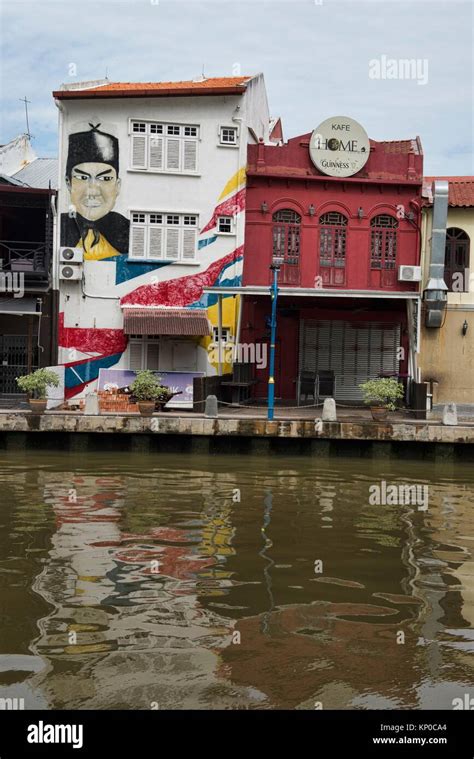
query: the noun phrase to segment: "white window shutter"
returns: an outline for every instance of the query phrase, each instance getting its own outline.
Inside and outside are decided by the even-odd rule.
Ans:
[[[180,139],[173,139],[167,138],[166,165],[166,169],[172,169],[179,170],[180,166]]]
[[[197,171],[197,140],[184,140],[184,162],[183,171]]]
[[[159,342],[149,342],[147,346],[147,357],[146,368],[153,371],[158,371],[159,365]]]
[[[179,229],[168,228],[166,231],[166,245],[165,258],[172,260],[177,260],[179,257]]]
[[[130,340],[129,345],[129,369],[133,371],[140,371],[143,367],[142,356],[143,342],[139,340]]]
[[[183,244],[182,259],[189,261],[195,259],[196,247],[196,230],[192,229],[183,229]]]
[[[146,168],[146,149],[147,139],[145,135],[132,135],[132,151],[131,164],[133,168]]]
[[[149,230],[149,240],[148,253],[149,257],[154,258],[162,258],[162,251],[163,231],[161,227],[150,225]]]
[[[131,241],[130,250],[132,258],[142,258],[146,257],[145,242],[145,238],[146,226],[131,226]]]
[[[149,144],[149,168],[158,169],[163,169],[163,143],[164,142],[162,137],[150,137]]]

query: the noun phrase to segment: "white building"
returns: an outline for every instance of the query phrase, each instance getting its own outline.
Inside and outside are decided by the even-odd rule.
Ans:
[[[219,305],[203,292],[204,287],[225,282],[238,284],[241,278],[245,215],[245,173],[247,144],[280,138],[280,121],[270,121],[263,75],[140,84],[97,82],[68,85],[53,93],[59,110],[60,168],[57,235],[56,286],[60,289],[59,362],[66,366],[66,397],[78,396],[97,379],[101,368],[215,373],[218,368],[208,360],[208,346],[216,336]],[[221,304],[223,338],[233,339],[238,328],[238,296],[227,296]],[[77,248],[70,263],[64,260],[63,247]]]

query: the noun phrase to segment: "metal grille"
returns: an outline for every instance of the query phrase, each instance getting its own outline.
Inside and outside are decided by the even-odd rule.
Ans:
[[[301,224],[301,217],[294,211],[290,209],[283,209],[274,213],[272,218],[274,222],[281,222],[286,223]]]
[[[337,212],[328,212],[320,217],[319,221],[320,225],[331,226],[347,226],[348,220],[344,215]]]
[[[16,378],[25,374],[38,368],[38,351],[36,343],[32,345],[32,349],[31,364],[28,363],[28,336],[24,335],[17,335],[13,336],[7,335],[0,336],[0,393],[11,394],[21,394],[16,382]]]
[[[397,372],[399,368],[397,350],[400,344],[400,324],[373,323],[355,324],[345,321],[326,321],[306,320],[301,323],[300,335],[299,372],[309,371],[315,374],[322,371],[333,371],[335,376],[335,392],[336,400],[361,401],[363,397],[358,385],[370,378],[375,378],[381,373]]]
[[[375,217],[371,220],[371,227],[384,228],[391,228],[393,229],[398,228],[398,223],[397,219],[387,214],[382,214],[384,215],[379,215]]]

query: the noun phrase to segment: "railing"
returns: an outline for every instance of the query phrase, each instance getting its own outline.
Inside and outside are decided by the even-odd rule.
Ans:
[[[49,246],[44,242],[0,240],[0,272],[24,273],[26,279],[36,279],[47,280],[50,266],[51,252]]]

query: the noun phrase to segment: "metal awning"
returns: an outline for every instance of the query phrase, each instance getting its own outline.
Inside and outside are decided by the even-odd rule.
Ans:
[[[12,298],[0,298],[0,314],[7,315],[15,315],[19,316],[30,315],[41,316],[41,304],[38,304],[38,298],[30,298],[26,297],[18,298],[10,297]]]
[[[348,298],[391,299],[411,299],[416,300],[421,298],[420,293],[409,291],[394,291],[354,290],[311,288],[305,288],[290,286],[282,286],[278,285],[278,292],[279,296],[317,297],[318,298],[327,297],[331,298],[340,297]],[[271,292],[270,284],[267,286],[212,286],[203,288],[204,294],[225,295],[255,295],[270,296]]]
[[[145,308],[123,307],[124,319],[124,334],[129,335],[133,334],[146,335],[192,336],[194,337],[211,335],[212,327],[207,315],[206,309],[182,309],[151,307]]]

